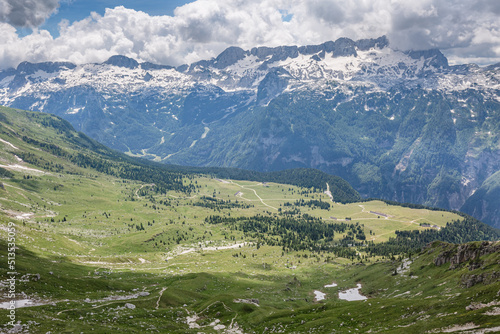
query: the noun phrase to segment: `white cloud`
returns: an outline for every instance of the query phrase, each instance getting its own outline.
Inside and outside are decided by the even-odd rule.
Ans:
[[[151,16],[146,13],[120,7],[109,9],[101,16],[94,13],[84,20],[70,24],[66,20],[60,23],[60,37],[54,38],[46,31],[36,30],[30,35],[20,38],[5,17],[3,4],[14,0],[0,0],[0,14],[2,34],[0,38],[0,67],[16,66],[20,62],[25,60],[34,62],[64,60],[80,63],[103,61],[115,54],[121,54],[143,61],[174,65],[178,65],[216,56],[227,47],[235,45],[247,49],[257,46],[298,45],[317,44],[343,37],[355,39],[388,36],[392,46],[401,49],[414,49],[439,48],[456,63],[471,61],[487,63],[500,61],[500,22],[498,18],[500,7],[497,0],[479,0],[475,2],[464,0],[360,0],[356,1],[336,0],[260,0],[251,2],[239,0],[199,0],[185,5],[176,9],[173,16]],[[39,10],[45,18],[51,10]],[[288,15],[289,22],[283,20],[283,12]],[[44,3],[58,2],[48,0]]]
[[[38,26],[42,23],[55,11],[56,11],[59,5],[59,0],[0,0],[0,22],[6,22],[18,27],[34,27]]]

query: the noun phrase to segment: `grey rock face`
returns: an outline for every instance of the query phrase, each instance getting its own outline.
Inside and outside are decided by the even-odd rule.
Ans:
[[[365,39],[359,40],[355,42],[358,49],[364,51],[368,50],[372,48],[376,48],[381,49],[389,46],[389,41],[386,36],[382,36],[376,39]]]
[[[234,64],[245,57],[248,53],[242,49],[238,47],[229,47],[224,51],[215,59],[214,63],[214,67],[220,69],[225,68]]]
[[[139,63],[135,60],[124,56],[118,55],[116,55],[111,57],[106,61],[103,63],[113,65],[118,67],[122,67],[132,69],[139,67]]]
[[[49,73],[53,73],[65,69],[73,69],[77,66],[75,64],[68,62],[49,62],[37,63],[23,62],[18,65],[17,69],[17,73],[27,75],[35,73],[37,71],[43,71]]]
[[[478,245],[474,244],[465,244],[458,246],[456,250],[449,251],[441,253],[435,260],[434,262],[436,266],[440,266],[450,262],[450,269],[454,269],[458,267],[462,264],[471,260],[479,260],[481,256],[496,253],[500,251],[500,244],[493,242],[483,242]]]
[[[257,95],[257,101],[261,104],[265,104],[278,95],[288,86],[290,75],[287,71],[281,68],[275,68],[266,75],[264,79],[260,82]]]
[[[418,59],[422,58],[428,60],[428,64],[435,67],[440,68],[446,68],[450,65],[448,65],[448,61],[444,55],[437,49],[429,49],[431,50],[410,51],[407,53],[410,57],[414,59]]]

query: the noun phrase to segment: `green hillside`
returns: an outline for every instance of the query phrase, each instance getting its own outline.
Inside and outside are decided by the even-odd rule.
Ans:
[[[499,327],[496,293],[498,289],[498,242],[475,243],[459,246],[445,243],[500,239],[499,231],[465,215],[422,207],[401,206],[376,200],[356,202],[359,195],[343,180],[317,171],[300,169],[281,172],[259,173],[233,169],[209,169],[159,165],[140,161],[108,149],[74,130],[66,121],[52,115],[1,108],[0,113],[0,259],[0,282],[7,288],[11,271],[16,271],[16,300],[30,299],[36,305],[16,308],[15,323],[20,331],[32,333],[114,332],[232,333],[293,332],[297,333],[364,332],[422,332],[464,326],[479,328]],[[339,293],[358,284],[367,300],[351,301],[340,299]],[[8,262],[13,235],[16,243],[14,268]],[[8,320],[9,310],[0,308],[0,317]],[[0,302],[10,302],[11,298],[4,291]],[[319,301],[315,290],[324,293],[326,298]],[[5,321],[1,330],[6,331],[13,327]],[[441,240],[422,250],[429,242]],[[327,183],[332,197],[325,193]],[[338,286],[325,287],[334,281]]]

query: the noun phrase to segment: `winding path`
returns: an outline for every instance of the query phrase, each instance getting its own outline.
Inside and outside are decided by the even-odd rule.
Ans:
[[[263,199],[258,195],[255,189],[249,188],[236,183],[231,180],[230,179],[230,183],[231,183],[240,187],[243,189],[245,189],[253,191],[256,197],[259,199],[262,204],[275,210],[279,210],[277,208],[267,204],[268,203],[265,203]]]
[[[156,305],[155,309],[159,310],[157,309],[159,309],[159,305],[161,297],[162,297],[163,293],[167,288],[168,287],[163,287],[159,294],[159,295]]]
[[[156,185],[153,183],[151,184],[147,184],[143,185],[135,191],[135,195],[139,198],[140,198],[142,197],[138,195],[139,190],[140,190],[145,187],[148,186],[152,187]]]

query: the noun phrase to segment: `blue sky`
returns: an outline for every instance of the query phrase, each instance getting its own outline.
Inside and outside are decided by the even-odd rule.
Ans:
[[[160,64],[177,65],[214,57],[231,45],[248,49],[259,46],[300,45],[318,44],[342,37],[354,39],[388,37],[392,48],[402,50],[419,50],[438,48],[446,55],[451,64],[470,63],[486,65],[500,62],[500,0],[379,0],[361,1],[333,0],[208,0],[178,1],[144,0],[0,0],[0,69],[17,66],[21,61],[69,61],[75,63],[101,62],[117,54]]]
[[[125,1],[109,0],[68,0],[66,1],[61,1],[58,8],[39,28],[48,30],[54,36],[59,36],[58,26],[62,19],[66,19],[71,23],[82,20],[89,16],[91,12],[96,12],[103,16],[106,8],[113,8],[117,6],[121,6],[145,12],[151,15],[166,15],[173,16],[175,8],[193,1],[179,0],[129,0]],[[31,33],[32,29],[28,28],[18,28],[20,33],[24,35]]]

